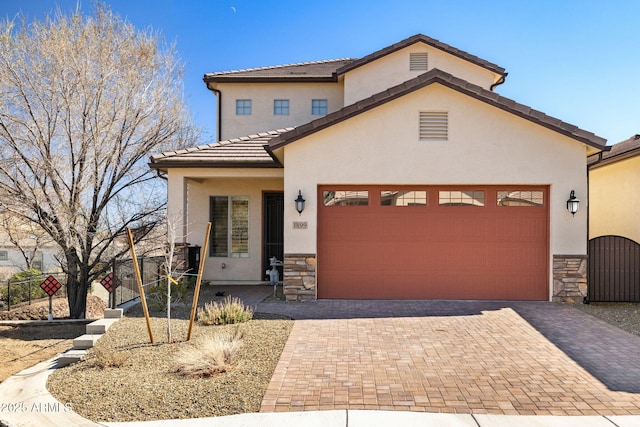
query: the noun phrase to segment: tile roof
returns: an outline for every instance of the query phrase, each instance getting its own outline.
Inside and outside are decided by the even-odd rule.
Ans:
[[[341,68],[336,71],[338,75],[345,73],[353,69],[371,62],[379,58],[409,46],[421,42],[472,63],[489,70],[497,74],[505,75],[505,69],[497,65],[471,54],[422,34],[417,34],[399,42],[368,55],[364,57],[346,64]]]
[[[542,126],[601,150],[606,150],[606,139],[533,109],[525,105],[520,104],[510,99],[437,69],[433,69],[424,74],[353,104],[275,137],[268,142],[272,149],[278,148],[379,106],[434,83],[440,84],[535,123]]]
[[[204,75],[204,82],[227,82],[240,81],[244,82],[259,81],[272,81],[276,80],[285,81],[307,81],[311,80],[316,81],[337,81],[336,70],[355,60],[347,57],[339,59],[298,63],[264,67],[230,71],[208,73]]]
[[[282,164],[272,155],[268,147],[269,140],[285,132],[292,130],[293,128],[276,130],[200,146],[192,148],[162,153],[151,157],[149,166],[154,169],[177,168],[218,167],[282,168]]]
[[[588,161],[589,168],[592,169],[612,163],[631,158],[636,156],[640,156],[640,134],[637,134],[625,140],[610,146],[610,150],[602,154],[601,158],[597,155],[591,156]]]

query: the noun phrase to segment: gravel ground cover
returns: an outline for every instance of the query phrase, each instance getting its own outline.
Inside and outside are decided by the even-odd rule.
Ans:
[[[574,307],[609,323],[621,329],[636,335],[640,337],[640,304],[632,303],[592,303],[590,304],[575,304]]]
[[[96,422],[115,422],[220,416],[259,411],[262,398],[294,322],[279,316],[256,313],[251,321],[237,325],[211,326],[194,325],[190,342],[185,342],[188,329],[189,307],[173,309],[172,320],[172,337],[175,343],[167,343],[167,322],[162,313],[152,313],[151,323],[156,344],[151,345],[145,319],[138,312],[117,322],[81,362],[55,371],[49,378],[47,389],[61,402],[71,405],[77,413]],[[239,328],[245,336],[236,361],[227,371],[208,378],[193,378],[181,376],[177,373],[177,354],[181,349],[229,328]],[[206,296],[201,295],[201,301],[207,301]]]

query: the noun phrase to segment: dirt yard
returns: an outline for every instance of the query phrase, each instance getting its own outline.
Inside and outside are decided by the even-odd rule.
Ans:
[[[85,333],[86,323],[67,324],[4,326],[0,326],[0,383],[12,375],[35,364],[48,359],[72,347],[73,339]],[[27,320],[46,319],[48,314],[48,300],[31,305],[22,306],[8,312],[2,312],[1,319]],[[88,318],[94,319],[103,317],[106,304],[100,299],[90,295],[87,302]],[[55,300],[53,310],[55,318],[68,317],[68,307],[67,302],[65,298]]]

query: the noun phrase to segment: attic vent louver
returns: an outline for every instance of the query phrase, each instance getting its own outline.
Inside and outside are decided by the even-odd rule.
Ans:
[[[427,71],[428,67],[428,53],[410,53],[410,71]]]
[[[420,140],[429,141],[443,141],[448,139],[448,112],[420,112],[419,132]]]

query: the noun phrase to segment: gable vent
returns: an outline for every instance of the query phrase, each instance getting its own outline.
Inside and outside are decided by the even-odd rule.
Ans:
[[[448,112],[420,112],[419,129],[420,140],[433,141],[442,141],[448,139]]]
[[[410,71],[427,71],[428,67],[428,53],[410,53]]]

